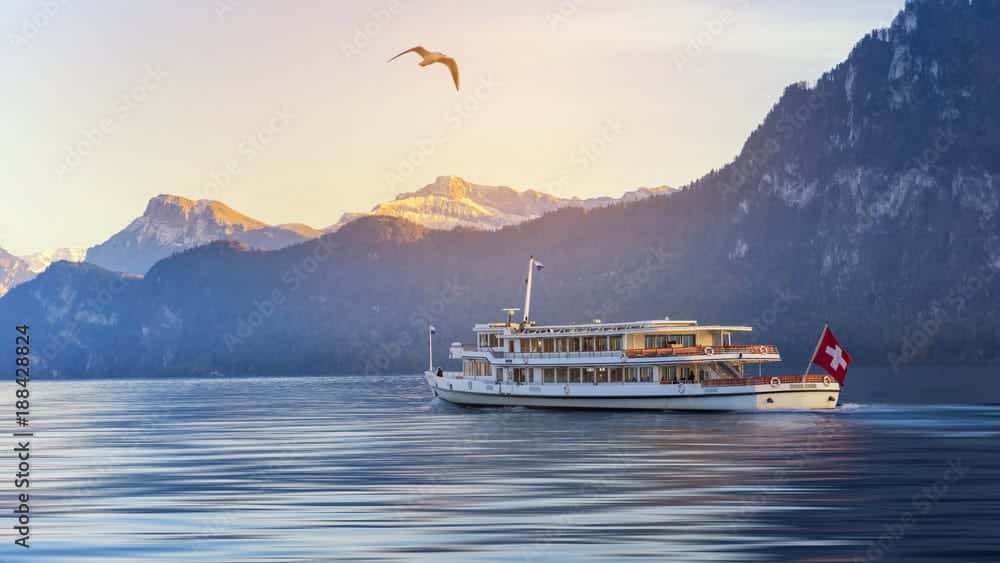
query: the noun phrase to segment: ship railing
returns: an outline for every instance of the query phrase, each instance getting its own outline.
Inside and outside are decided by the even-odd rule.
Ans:
[[[723,354],[741,353],[748,354],[778,354],[777,346],[773,345],[761,344],[757,345],[717,346],[698,346],[655,348],[635,348],[626,350],[624,355],[630,358],[643,357],[658,357]]]
[[[543,352],[513,353],[507,352],[505,357],[516,359],[563,359],[586,358],[600,357],[613,358],[620,358],[624,353],[620,350],[616,351],[598,351],[576,352]]]
[[[719,387],[736,386],[759,385],[769,385],[795,383],[803,383],[803,375],[794,375],[766,376],[706,380],[702,382],[702,387]],[[814,374],[806,375],[805,383],[822,383],[828,385],[832,383],[832,379],[828,376]]]
[[[506,355],[506,351],[489,348],[480,348],[474,345],[465,345],[463,348],[463,352],[467,352],[486,353],[491,354],[495,358],[502,358]]]

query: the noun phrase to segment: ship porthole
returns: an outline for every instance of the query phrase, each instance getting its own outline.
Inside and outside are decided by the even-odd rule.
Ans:
[[[767,398],[766,402],[770,404],[773,404],[774,402],[773,398],[769,398],[771,397]]]

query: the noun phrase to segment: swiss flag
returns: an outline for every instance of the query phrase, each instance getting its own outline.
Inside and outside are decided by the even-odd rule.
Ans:
[[[812,361],[816,364],[825,369],[839,384],[843,385],[846,375],[848,367],[852,360],[851,356],[843,349],[827,324],[825,327]]]

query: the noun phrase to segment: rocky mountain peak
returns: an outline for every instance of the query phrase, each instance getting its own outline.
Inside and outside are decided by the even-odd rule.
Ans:
[[[219,224],[227,224],[241,227],[245,230],[252,230],[268,227],[268,224],[245,215],[234,210],[220,201],[204,199],[193,200],[179,196],[167,194],[162,194],[150,199],[143,216],[154,220],[171,221],[207,220]]]
[[[221,240],[233,240],[254,248],[269,250],[285,247],[318,236],[320,232],[303,224],[293,224],[273,226],[241,213],[219,201],[206,199],[194,200],[171,194],[161,194],[149,200],[143,214],[118,233],[103,243],[90,248],[87,252],[86,260],[114,271],[143,274],[157,261],[179,251]]]
[[[462,177],[454,176],[437,176],[433,182],[413,192],[406,192],[396,195],[395,200],[403,200],[415,197],[421,197],[438,196],[453,200],[459,200],[474,197],[475,188],[481,187],[466,181]]]
[[[438,176],[433,183],[426,186],[416,192],[417,194],[428,195],[440,195],[455,200],[464,199],[470,196],[470,184],[461,178],[456,176]]]

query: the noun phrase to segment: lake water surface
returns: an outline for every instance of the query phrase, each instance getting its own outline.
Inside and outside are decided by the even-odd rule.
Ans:
[[[10,517],[0,560],[65,561],[406,561],[577,561],[644,560],[671,561],[1000,561],[1000,406],[897,405],[849,402],[828,413],[713,414],[571,411],[461,408],[433,399],[419,376],[266,379],[45,381],[33,382],[32,549],[14,548]],[[12,482],[6,478],[4,506],[13,506]],[[5,458],[12,475],[16,464],[10,452]]]

